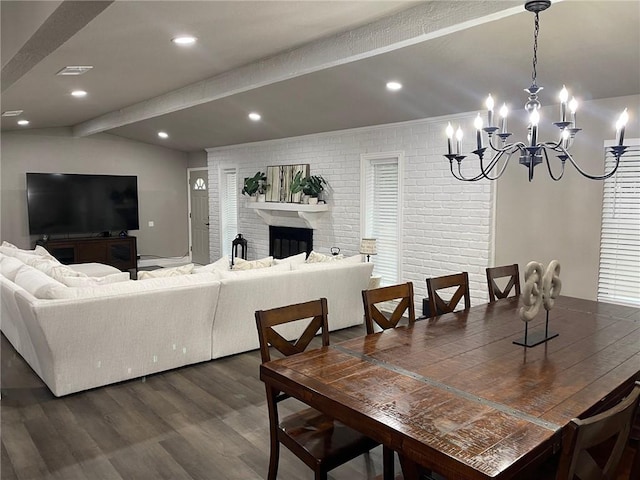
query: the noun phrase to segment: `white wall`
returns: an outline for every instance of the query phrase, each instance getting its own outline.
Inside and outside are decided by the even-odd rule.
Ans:
[[[567,165],[564,178],[558,182],[551,181],[544,164],[537,165],[533,182],[528,182],[525,168],[517,164],[517,159],[512,159],[516,163],[508,168],[504,176],[497,183],[496,238],[496,264],[518,263],[522,273],[528,261],[541,261],[545,266],[555,258],[561,263],[562,294],[595,300],[597,296],[597,287],[602,207],[603,182],[590,180],[577,173],[573,166]],[[614,124],[625,106],[629,108],[630,118],[625,138],[640,138],[640,95],[585,102],[580,106],[577,119],[578,127],[583,129],[577,136],[571,153],[584,170],[593,174],[602,174],[604,154],[603,145],[605,140],[613,140],[615,136]],[[542,109],[542,139],[553,140],[558,133],[550,123],[559,119],[558,105]],[[513,129],[524,129],[525,121],[513,119],[510,123]],[[553,158],[552,167],[557,170],[557,159]]]
[[[339,246],[346,255],[357,253],[359,238],[359,158],[362,153],[405,151],[404,236],[403,279],[415,282],[417,300],[425,295],[425,277],[465,270],[470,272],[475,304],[486,299],[485,266],[518,263],[522,273],[530,260],[547,263],[557,258],[562,266],[563,294],[596,300],[602,202],[602,182],[585,179],[568,164],[565,177],[558,182],[550,181],[545,165],[536,166],[534,181],[529,184],[526,171],[514,157],[504,176],[496,182],[462,183],[451,179],[443,154],[445,148],[444,131],[447,121],[464,126],[466,133],[464,151],[474,150],[472,125],[475,112],[465,115],[337,132],[208,150],[209,175],[212,188],[211,208],[212,222],[219,222],[217,203],[218,167],[238,166],[240,179],[270,165],[309,163],[313,174],[323,175],[334,189],[329,199],[331,213],[314,235],[314,248],[325,253],[333,246]],[[583,102],[578,113],[578,126],[582,128],[571,151],[582,167],[592,173],[602,173],[604,141],[615,138],[614,123],[625,105],[631,112],[626,138],[640,138],[639,114],[640,96],[634,96]],[[240,200],[239,229],[249,240],[249,255],[253,258],[266,256],[268,247],[268,228]],[[550,140],[557,135],[556,127],[548,126],[558,117],[557,106],[542,108],[541,139]],[[521,113],[510,118],[510,129],[518,140],[526,138],[526,120]],[[210,239],[211,259],[220,257],[219,237],[215,228]],[[471,154],[465,163],[473,161]]]
[[[444,137],[445,119],[433,119],[378,127],[373,127],[213,149],[208,150],[211,225],[219,225],[218,178],[219,169],[237,166],[239,180],[272,165],[308,163],[312,174],[322,175],[332,187],[328,198],[330,212],[321,221],[318,229],[314,231],[314,250],[326,253],[335,245],[346,255],[358,254],[360,236],[360,154],[403,151],[405,155],[403,247],[402,280],[414,282],[417,304],[426,296],[426,277],[465,271],[470,273],[473,304],[486,300],[486,284],[485,269],[490,261],[492,214],[492,184],[488,182],[462,183],[454,180],[448,172],[448,161],[441,155],[446,147]],[[251,209],[246,208],[244,198],[239,199],[239,230],[248,240],[248,258],[259,258],[268,255],[268,228]],[[210,239],[211,259],[220,258],[219,228],[213,228]],[[454,120],[471,124],[474,116],[466,115]]]
[[[80,138],[72,137],[68,129],[49,129],[14,132],[3,132],[1,140],[1,238],[24,248],[32,248],[34,239],[29,237],[28,231],[25,172],[44,172],[122,174],[138,175],[139,212],[140,230],[129,232],[137,237],[138,254],[166,257],[185,256],[188,252],[187,186],[186,181],[187,154],[106,134]],[[154,228],[148,227],[148,221],[154,221]]]

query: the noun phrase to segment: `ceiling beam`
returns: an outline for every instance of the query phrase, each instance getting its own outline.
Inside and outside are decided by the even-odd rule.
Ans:
[[[521,1],[497,2],[493,0],[473,1],[430,1],[351,31],[334,35],[195,83],[170,92],[78,124],[73,127],[73,135],[78,136],[87,136],[213,101],[243,92],[310,73],[356,61],[422,42],[481,24],[519,13],[524,11]]]
[[[1,74],[1,91],[3,92],[40,62],[84,27],[110,5],[115,0],[77,1],[68,0],[61,3],[43,23],[12,58],[3,66]]]

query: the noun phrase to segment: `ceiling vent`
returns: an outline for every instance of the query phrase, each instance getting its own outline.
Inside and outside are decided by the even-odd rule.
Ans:
[[[6,111],[1,114],[2,117],[15,117],[21,115],[23,112],[23,110],[14,110],[12,111],[8,110],[10,111]]]
[[[81,75],[87,72],[93,68],[93,66],[66,66],[58,72],[57,73],[56,75]]]

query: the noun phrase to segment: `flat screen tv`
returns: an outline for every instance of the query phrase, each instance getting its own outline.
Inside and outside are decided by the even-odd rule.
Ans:
[[[139,229],[137,180],[137,176],[96,175],[48,173],[26,173],[29,226],[30,234],[87,234],[115,232]]]

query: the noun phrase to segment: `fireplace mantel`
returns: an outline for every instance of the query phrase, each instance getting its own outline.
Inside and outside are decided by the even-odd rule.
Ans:
[[[328,204],[320,204],[314,205],[294,203],[260,202],[251,202],[246,205],[253,209],[263,220],[267,225],[291,227],[299,227],[316,229],[318,220],[329,210]]]

